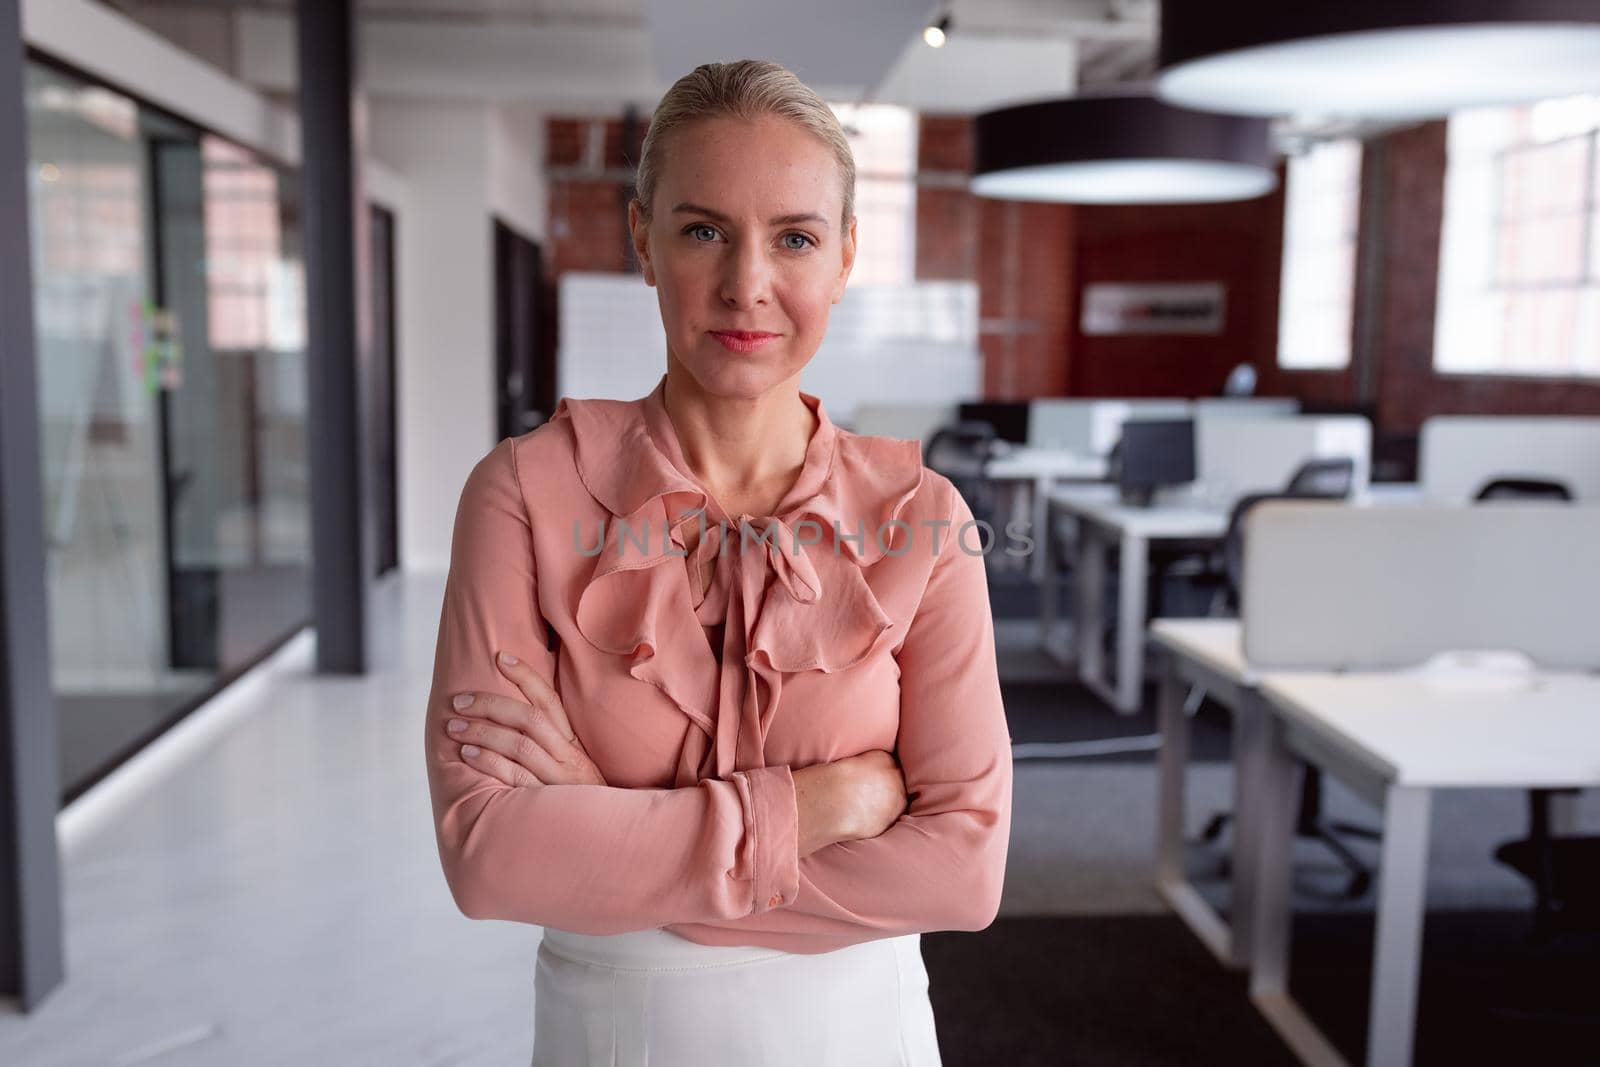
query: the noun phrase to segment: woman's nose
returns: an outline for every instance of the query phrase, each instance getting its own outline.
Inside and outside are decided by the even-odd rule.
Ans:
[[[762,249],[734,245],[725,258],[721,289],[721,297],[728,306],[734,308],[756,307],[766,303],[770,296],[770,266]]]

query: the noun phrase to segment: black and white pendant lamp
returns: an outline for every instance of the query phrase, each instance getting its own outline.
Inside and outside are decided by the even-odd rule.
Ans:
[[[1092,204],[1147,204],[1212,202],[1248,199],[1270,192],[1276,184],[1266,120],[1195,111],[1166,104],[1145,95],[1075,97],[1029,103],[979,114],[974,121],[975,155],[970,191],[981,196],[1003,199]]]
[[[1172,104],[1242,115],[1299,115],[1402,120],[1439,116],[1464,107],[1511,104],[1600,90],[1600,0],[1240,0],[1226,5],[1210,0],[1162,0],[1156,95]]]

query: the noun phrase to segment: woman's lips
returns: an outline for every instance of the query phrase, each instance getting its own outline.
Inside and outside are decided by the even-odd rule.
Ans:
[[[725,347],[732,351],[744,353],[751,352],[778,338],[781,335],[760,331],[722,331],[712,330],[709,334]]]

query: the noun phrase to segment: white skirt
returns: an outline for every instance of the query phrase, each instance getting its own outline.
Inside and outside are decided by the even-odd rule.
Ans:
[[[703,946],[660,928],[605,936],[577,934],[547,927],[536,958],[534,1067],[831,1067],[939,1067],[940,1060],[919,933],[870,941],[819,954],[801,954],[754,946]]]

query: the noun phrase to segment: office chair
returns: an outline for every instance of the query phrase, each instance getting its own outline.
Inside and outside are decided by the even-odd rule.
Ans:
[[[1309,459],[1295,470],[1281,492],[1252,494],[1237,501],[1230,513],[1230,521],[1220,549],[1209,546],[1198,557],[1202,564],[1192,578],[1197,585],[1214,587],[1214,593],[1208,614],[1214,615],[1223,610],[1236,612],[1238,608],[1237,594],[1242,571],[1242,521],[1249,509],[1240,505],[1265,499],[1346,499],[1354,486],[1354,461],[1347,457]],[[1192,550],[1152,566],[1156,587],[1179,563],[1197,557]],[[1158,600],[1152,603],[1151,619],[1157,617]]]
[[[1221,551],[1223,605],[1236,613],[1239,608],[1243,578],[1244,527],[1248,515],[1257,505],[1272,500],[1347,499],[1354,482],[1354,462],[1348,458],[1310,460],[1297,469],[1282,492],[1249,494],[1235,502]],[[1373,871],[1340,839],[1342,835],[1376,840],[1382,835],[1376,828],[1325,819],[1322,814],[1322,771],[1308,764],[1302,777],[1295,829],[1295,836],[1321,842],[1340,862],[1350,876],[1339,897],[1358,900],[1370,890]],[[1202,842],[1213,843],[1233,816],[1231,812],[1217,812],[1207,823],[1199,836]],[[1198,707],[1192,693],[1190,703]]]
[[[995,490],[985,473],[988,460],[999,451],[997,432],[993,424],[983,420],[970,419],[957,421],[938,428],[926,441],[923,451],[924,461],[927,466],[949,478],[961,493],[976,517],[992,524]]]
[[[1540,940],[1560,929],[1575,926],[1586,916],[1592,923],[1600,918],[1600,835],[1554,837],[1550,831],[1551,802],[1557,794],[1576,794],[1577,790],[1532,789],[1527,792],[1529,816],[1527,837],[1500,843],[1493,852],[1497,860],[1517,871],[1530,882],[1535,894],[1533,933]],[[1564,482],[1530,477],[1497,477],[1486,482],[1474,496],[1475,502],[1514,500],[1572,501],[1573,495]]]

